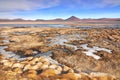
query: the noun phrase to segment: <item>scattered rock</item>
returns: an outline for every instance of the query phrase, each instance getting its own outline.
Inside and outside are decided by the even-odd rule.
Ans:
[[[70,68],[66,66],[63,66],[63,72],[68,72],[68,71]]]
[[[29,56],[29,55],[33,55],[33,50],[29,49],[24,51],[24,55]]]
[[[92,79],[99,80],[116,80],[115,76],[103,73],[91,73],[90,76]]]
[[[48,65],[43,65],[39,68],[43,70],[44,70],[48,68]]]
[[[24,77],[33,78],[33,79],[37,78],[37,72],[34,70],[29,70],[25,71],[22,75]]]
[[[49,77],[50,76],[55,76],[56,74],[55,70],[53,69],[47,69],[43,71],[39,76]]]
[[[12,71],[18,73],[22,73],[22,70],[21,69],[16,67],[15,69],[14,67]]]
[[[62,79],[67,80],[78,80],[78,79],[77,75],[76,77],[74,73],[66,73],[68,74],[63,74],[61,77]]]
[[[16,63],[15,62],[12,66],[12,68],[18,68],[16,67],[20,68],[23,68],[24,66],[24,64]]]
[[[54,69],[58,68],[57,67],[57,65],[53,64],[49,66],[49,68]]]

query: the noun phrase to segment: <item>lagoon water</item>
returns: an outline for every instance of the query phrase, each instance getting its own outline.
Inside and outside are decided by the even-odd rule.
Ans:
[[[55,27],[53,28],[60,27],[71,27],[69,25],[59,24],[0,24],[0,27]]]
[[[73,26],[62,24],[0,24],[0,27],[17,27],[15,28],[24,27],[47,27],[60,28],[73,28],[71,27],[76,28],[86,29],[97,28],[120,28],[120,25],[116,25],[106,26]]]

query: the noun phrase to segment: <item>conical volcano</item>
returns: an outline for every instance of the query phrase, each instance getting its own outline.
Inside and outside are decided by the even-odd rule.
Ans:
[[[65,20],[66,21],[80,21],[80,19],[74,16],[71,16],[71,17]]]

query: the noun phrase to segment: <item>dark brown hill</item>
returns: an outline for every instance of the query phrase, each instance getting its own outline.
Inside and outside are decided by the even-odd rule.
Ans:
[[[74,16],[71,16],[71,17],[65,20],[66,21],[80,21],[80,19]]]

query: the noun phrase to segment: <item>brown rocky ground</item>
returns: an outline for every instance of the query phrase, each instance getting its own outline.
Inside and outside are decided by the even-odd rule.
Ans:
[[[0,80],[116,80],[115,76],[109,75],[111,74],[99,73],[94,73],[96,72],[88,74],[82,72],[78,73],[77,73],[72,69],[64,65],[65,66],[60,66],[53,64],[51,64],[46,60],[42,57],[36,58],[30,57],[26,59],[26,60],[18,62],[13,59],[10,60],[2,58],[0,66],[1,69],[0,70],[1,75],[0,76]]]
[[[0,80],[7,80],[9,77],[9,80],[15,80],[13,79],[22,80],[27,80],[25,79],[32,80],[59,80],[57,79],[64,80],[116,80],[116,78],[120,78],[120,29],[86,29],[66,28],[0,28],[0,35],[3,36],[9,36],[8,40],[11,41],[7,44],[3,44],[2,40],[5,38],[0,37],[0,45],[6,45],[9,47],[5,50],[14,52],[17,54],[22,55],[25,57],[30,56],[26,59],[28,60],[19,61],[12,58],[8,59],[4,58],[5,57],[0,56],[1,61],[0,68],[1,68],[0,73],[1,73]],[[69,46],[61,45],[59,44],[51,45],[51,40],[55,38],[56,36],[67,35],[66,37],[70,35],[76,35],[74,34],[80,35],[80,36],[85,39],[72,39],[75,36],[69,36],[72,38],[69,38],[73,40],[71,40],[65,43],[68,44],[75,45],[80,48],[78,50],[74,50],[74,48]],[[82,44],[88,44],[89,47],[97,46],[102,48],[106,48],[112,50],[112,54],[105,51],[99,51],[95,53],[93,54],[95,54],[101,57],[101,58],[97,60],[92,57],[88,56],[85,54],[83,54],[83,51],[86,51],[79,46]],[[59,65],[53,64],[48,61],[43,57],[33,57],[34,53],[34,51],[38,51],[42,53],[48,52],[49,51],[53,51],[53,53],[52,58],[57,61],[64,65]]]

